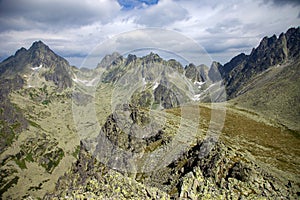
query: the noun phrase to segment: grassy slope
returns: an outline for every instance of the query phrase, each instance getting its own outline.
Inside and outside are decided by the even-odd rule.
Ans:
[[[245,86],[241,92],[241,95],[235,99],[231,100],[231,103],[238,107],[259,113],[269,120],[278,123],[282,124],[290,129],[300,131],[300,103],[300,62],[298,58],[298,61],[277,66],[272,67],[265,72],[253,78],[249,84]]]
[[[264,119],[253,113],[236,109],[237,108],[228,107],[226,111],[226,116],[224,126],[221,134],[219,140],[223,141],[226,145],[234,147],[240,151],[250,153],[256,161],[272,171],[283,177],[296,180],[298,183],[300,179],[299,175],[300,173],[299,167],[300,165],[300,137],[293,131],[279,127],[269,123],[266,119]],[[202,128],[207,129],[207,122],[209,122],[211,117],[211,106],[208,104],[200,104],[200,111],[201,121],[200,123]],[[179,113],[180,109],[173,109],[170,111]]]
[[[63,96],[51,95],[49,90],[49,97],[51,100],[46,104],[42,101],[35,101],[30,97],[29,90],[32,93],[38,93],[32,89],[19,91],[11,95],[12,100],[24,113],[26,119],[30,120],[30,125],[28,129],[19,134],[11,146],[0,155],[1,165],[1,170],[10,169],[15,171],[15,173],[9,173],[7,178],[3,182],[13,179],[15,177],[19,177],[18,183],[7,189],[2,198],[7,198],[20,199],[26,195],[30,195],[36,198],[38,197],[42,198],[46,192],[53,190],[58,179],[61,176],[70,168],[75,159],[73,155],[76,148],[80,143],[73,124],[71,100]],[[48,165],[44,166],[40,163],[46,159],[51,159],[51,152],[55,154],[61,151],[61,160],[56,158],[60,155],[54,155],[53,159],[59,162],[53,162]],[[25,152],[25,156],[16,157],[20,152]],[[47,171],[47,167],[51,167],[51,169]],[[30,145],[26,147],[27,143]],[[56,152],[54,150],[61,150]],[[10,159],[14,157],[16,159]]]

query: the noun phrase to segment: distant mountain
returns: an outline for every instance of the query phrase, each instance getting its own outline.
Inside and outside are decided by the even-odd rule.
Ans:
[[[70,75],[70,66],[68,62],[63,58],[54,53],[51,49],[42,42],[38,41],[33,43],[31,47],[27,50],[24,48],[19,49],[14,56],[9,57],[0,64],[0,76],[4,77],[7,79],[12,79],[19,75],[26,81],[37,73],[38,73],[42,76],[38,78],[44,77],[45,81],[51,81],[61,90],[72,86],[72,81]]]
[[[274,35],[270,38],[266,37],[263,38],[258,47],[253,49],[250,55],[240,54],[235,57],[229,62],[223,66],[219,66],[219,70],[225,83],[228,99],[231,99],[241,94],[240,91],[244,85],[245,85],[255,76],[271,67],[279,64],[283,64],[294,60],[299,59],[300,51],[300,27],[296,28],[291,28],[285,33],[280,34],[278,38]]]
[[[105,69],[102,75],[102,81],[108,83],[120,84],[124,88],[128,85],[136,85],[140,84],[139,87],[144,90],[142,94],[131,94],[136,98],[140,97],[133,102],[144,104],[142,101],[146,101],[150,100],[146,96],[153,97],[154,101],[154,105],[164,108],[176,107],[184,103],[191,101],[196,101],[203,100],[208,97],[207,89],[215,82],[219,80],[215,78],[217,75],[216,67],[211,67],[211,70],[205,65],[196,66],[191,63],[184,68],[180,63],[173,59],[166,61],[157,54],[153,53],[142,57],[138,57],[134,55],[129,55],[125,58],[117,53],[113,53],[112,55],[106,55],[98,65],[97,69]],[[215,61],[211,66],[219,66]],[[132,91],[126,91],[127,93],[134,92]],[[125,80],[130,82],[124,83]]]

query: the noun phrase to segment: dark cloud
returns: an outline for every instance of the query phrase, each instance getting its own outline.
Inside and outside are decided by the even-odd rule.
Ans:
[[[0,14],[2,29],[11,29],[15,26],[17,29],[36,28],[58,28],[62,26],[69,27],[74,27],[79,26],[97,21],[104,23],[109,22],[114,12],[118,10],[116,2],[112,1],[105,1],[101,4],[94,2],[92,4],[87,1],[72,1],[68,0],[64,1],[50,0],[39,1],[29,0],[24,1],[20,0],[2,0],[0,3]]]
[[[275,5],[281,6],[284,5],[289,4],[296,5],[300,5],[300,1],[298,0],[264,0],[264,2],[269,3],[267,2],[271,2]]]

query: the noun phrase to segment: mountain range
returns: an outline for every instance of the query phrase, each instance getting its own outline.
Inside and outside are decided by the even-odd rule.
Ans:
[[[94,69],[80,68],[71,65],[41,41],[34,42],[29,49],[21,48],[16,53],[0,63],[0,194],[3,199],[58,199],[62,198],[77,199],[93,198],[100,199],[280,199],[297,199],[300,195],[300,125],[300,73],[300,29],[299,26],[277,36],[263,38],[258,46],[248,55],[241,53],[223,65],[215,61],[210,66],[190,64],[184,66],[174,59],[166,60],[152,52],[142,57],[130,54],[125,56],[115,52],[104,57]]]

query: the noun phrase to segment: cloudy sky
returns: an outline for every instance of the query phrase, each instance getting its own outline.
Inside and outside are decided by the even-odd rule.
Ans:
[[[80,67],[82,62],[91,52],[94,48],[111,39],[128,32],[148,28],[155,28],[174,32],[188,38],[204,48],[213,59],[219,61],[223,64],[230,60],[235,55],[241,52],[250,53],[251,49],[259,44],[260,39],[265,36],[278,35],[291,27],[298,27],[300,23],[300,1],[296,0],[177,0],[84,0],[77,1],[68,0],[0,0],[0,59],[2,60],[11,55],[21,47],[29,48],[34,41],[41,40],[57,53],[65,58],[72,64]],[[135,50],[138,46],[130,47],[134,38],[122,40],[126,43],[128,49]],[[172,48],[178,41],[168,44],[167,50]],[[145,39],[138,41],[142,48],[150,44],[142,44]],[[169,37],[163,37],[165,41]]]

